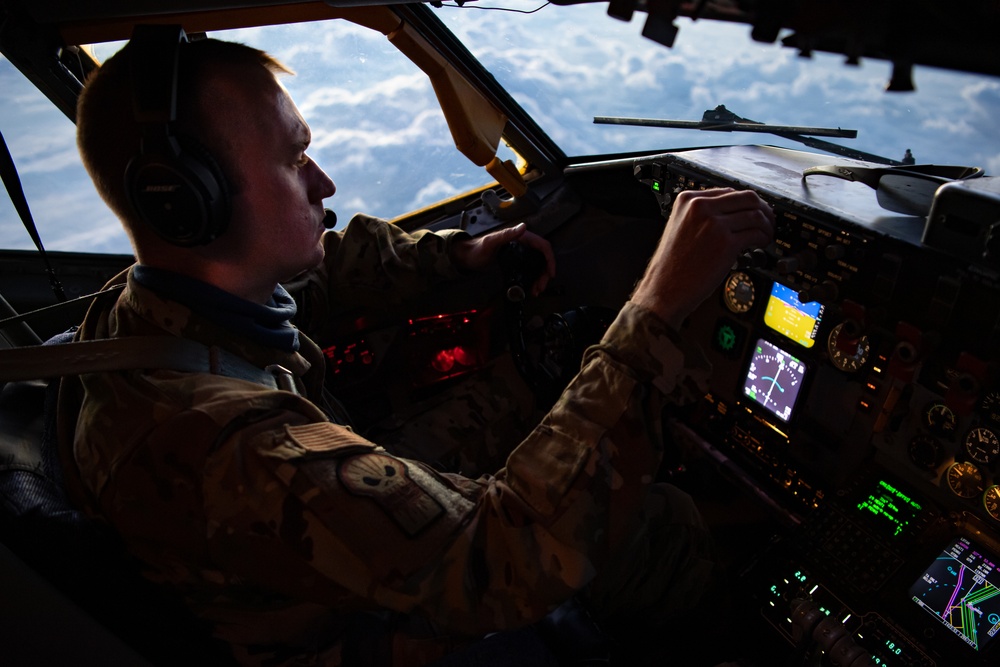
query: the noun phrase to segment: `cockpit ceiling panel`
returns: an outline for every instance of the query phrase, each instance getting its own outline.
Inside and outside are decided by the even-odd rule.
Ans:
[[[994,38],[1000,26],[1000,4],[986,0],[932,0],[917,3],[897,0],[882,2],[832,2],[821,0],[609,0],[608,14],[629,21],[637,11],[648,13],[644,35],[658,41],[671,41],[677,30],[670,25],[678,16],[743,23],[751,27],[752,39],[763,42],[780,42],[807,57],[814,51],[844,54],[848,64],[856,64],[866,57],[897,63],[902,79],[910,66],[918,64],[1000,76],[1000,43]],[[599,0],[551,0],[556,4],[567,5]]]
[[[247,8],[235,10],[216,10],[194,13],[163,14],[143,20],[182,25],[188,34],[222,30],[335,19],[345,19],[387,34],[398,26],[399,20],[389,12],[373,13],[375,6],[334,8],[322,3],[301,3],[282,7],[278,14],[274,8]],[[134,24],[140,20],[135,17],[126,17],[114,20],[73,22],[61,25],[59,31],[64,41],[69,44],[91,44],[113,41],[123,41],[130,38]]]

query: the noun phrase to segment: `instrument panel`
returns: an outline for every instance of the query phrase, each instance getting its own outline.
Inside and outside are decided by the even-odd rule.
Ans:
[[[742,575],[763,617],[790,645],[818,650],[834,665],[986,665],[1000,662],[1000,657],[1000,454],[1000,280],[992,268],[923,243],[925,219],[881,210],[874,190],[860,184],[830,179],[805,182],[802,173],[807,167],[856,161],[770,147],[734,146],[665,154],[638,159],[633,163],[634,177],[650,188],[665,214],[678,191],[723,186],[754,189],[774,207],[778,223],[773,244],[743,255],[717,292],[688,319],[684,335],[702,343],[714,367],[708,395],[677,427],[685,439],[740,471],[738,477],[790,527],[788,533],[748,562]]]

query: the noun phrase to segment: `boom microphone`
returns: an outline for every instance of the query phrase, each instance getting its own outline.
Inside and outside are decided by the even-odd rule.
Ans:
[[[323,220],[323,226],[327,229],[334,229],[337,223],[337,218],[336,214],[333,210],[329,209],[325,209],[325,216]]]

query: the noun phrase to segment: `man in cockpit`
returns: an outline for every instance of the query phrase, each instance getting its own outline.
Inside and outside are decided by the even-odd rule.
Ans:
[[[417,665],[443,658],[475,665],[477,637],[531,626],[573,599],[604,627],[657,627],[696,601],[712,569],[705,532],[686,494],[653,481],[662,455],[660,412],[666,402],[687,399],[707,369],[677,334],[681,322],[721,280],[739,252],[769,242],[774,214],[752,191],[681,192],[644,276],[601,342],[587,352],[580,372],[549,413],[493,474],[472,479],[397,456],[354,431],[324,391],[324,355],[307,335],[316,318],[347,303],[402,299],[490,262],[498,247],[516,238],[545,250],[546,244],[518,226],[474,239],[462,232],[409,234],[381,220],[358,215],[343,231],[324,231],[324,199],[334,196],[334,183],[307,154],[311,130],[276,77],[287,70],[264,53],[238,44],[203,39],[179,47],[177,121],[169,127],[141,128],[132,112],[134,41],[100,67],[85,86],[78,108],[78,144],[94,184],[130,234],[138,263],[111,282],[125,287],[94,303],[77,333],[78,340],[173,335],[202,344],[219,363],[200,374],[158,369],[87,374],[64,381],[60,398],[60,429],[66,475],[77,502],[113,525],[153,579],[174,590],[230,645],[239,663],[250,665]],[[195,164],[192,168],[225,198],[225,221],[159,220],[155,188],[144,187],[138,175],[165,130]],[[281,284],[292,279],[302,288],[302,331],[290,323],[298,306]],[[277,389],[246,368],[274,370],[283,379]]]

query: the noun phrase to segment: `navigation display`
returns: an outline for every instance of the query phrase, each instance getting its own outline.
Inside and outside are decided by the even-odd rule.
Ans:
[[[1000,573],[997,569],[996,558],[990,555],[966,538],[960,537],[953,541],[910,588],[912,600],[974,649],[981,651],[1000,633]]]
[[[824,309],[823,305],[816,301],[805,303],[799,301],[796,291],[782,284],[774,282],[764,316],[765,325],[808,349],[814,345]]]
[[[806,367],[800,360],[765,339],[758,339],[743,385],[743,394],[784,422],[789,422],[805,376]]]

